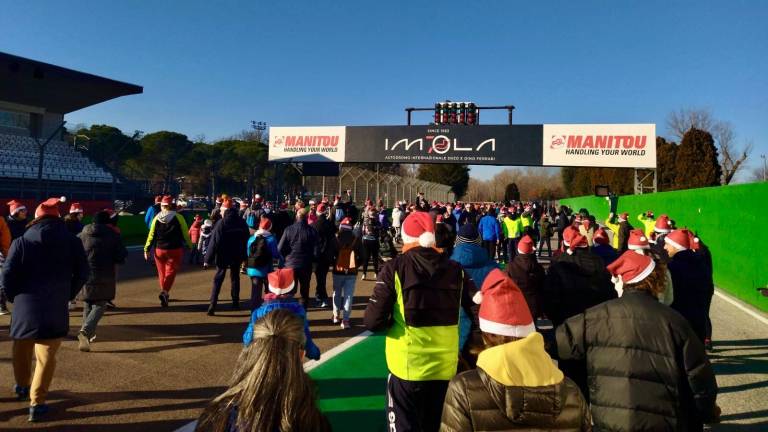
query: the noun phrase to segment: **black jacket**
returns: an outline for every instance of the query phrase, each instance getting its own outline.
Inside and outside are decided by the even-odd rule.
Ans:
[[[318,242],[318,235],[316,230],[307,224],[307,219],[296,222],[292,225],[286,228],[279,242],[278,247],[279,252],[285,259],[285,264],[286,268],[301,269],[311,268],[314,260],[315,249]]]
[[[53,339],[65,337],[69,330],[69,314],[66,303],[75,298],[88,277],[89,271],[88,265],[81,241],[67,230],[63,221],[59,218],[43,217],[28,228],[24,235],[12,243],[9,254],[3,268],[2,284],[9,300],[14,306],[11,322],[10,335],[12,339]]]
[[[544,269],[538,262],[534,254],[517,254],[513,260],[507,264],[506,272],[509,276],[518,286],[521,290],[525,298],[532,316],[535,319],[541,317],[543,313],[541,298],[545,275]]]
[[[116,290],[116,276],[115,265],[124,263],[127,255],[127,251],[122,242],[120,235],[107,225],[94,223],[86,226],[78,236],[81,240],[87,257],[90,270],[90,275],[82,291],[82,299],[88,301],[104,301],[114,299]]]
[[[711,299],[714,292],[711,269],[707,264],[706,255],[698,254],[690,250],[685,250],[674,255],[668,264],[668,268],[671,274],[674,292],[674,300],[671,307],[680,313],[689,322],[695,333],[703,343],[706,333],[706,325]]]
[[[338,235],[334,237],[333,241],[331,243],[331,250],[330,250],[332,270],[333,274],[342,275],[357,275],[357,268],[362,264],[363,254],[362,240],[351,230],[344,229],[339,231]],[[339,250],[348,248],[352,250],[355,259],[356,267],[348,270],[340,270],[335,267],[339,254]]]
[[[586,360],[592,414],[597,430],[685,431],[702,429],[702,423],[712,419],[718,389],[714,374],[702,345],[684,318],[646,291],[626,290],[621,298],[601,304],[567,320],[556,332],[558,352],[561,359]]]
[[[620,255],[628,249],[628,240],[630,235],[630,231],[634,229],[632,225],[627,221],[623,221],[619,223],[619,229],[617,234],[618,236],[618,250]]]
[[[210,242],[206,251],[205,262],[210,265],[214,264],[218,267],[223,268],[239,264],[247,258],[247,243],[250,236],[248,226],[244,220],[238,216],[238,210],[230,209],[225,212],[222,220],[215,224],[212,232]]]
[[[326,265],[333,261],[333,252],[336,235],[336,228],[334,223],[329,220],[325,214],[321,214],[318,218],[311,226],[318,232],[318,240],[315,254],[318,263],[322,263]]]
[[[18,220],[15,218],[7,215],[6,222],[9,228],[12,240],[22,236],[26,229],[26,225],[29,223],[29,219]]]

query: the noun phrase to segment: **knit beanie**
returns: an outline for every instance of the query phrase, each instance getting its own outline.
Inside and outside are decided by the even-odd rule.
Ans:
[[[470,223],[466,223],[460,227],[457,237],[456,244],[465,243],[480,245],[481,241],[477,228],[474,224]]]

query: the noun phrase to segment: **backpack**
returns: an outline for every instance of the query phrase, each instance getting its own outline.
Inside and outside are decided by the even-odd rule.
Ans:
[[[266,237],[259,235],[251,244],[248,251],[247,264],[247,268],[256,268],[269,266],[273,260],[272,254],[268,246]]]
[[[339,247],[338,253],[334,269],[338,272],[346,273],[357,268],[357,265],[355,257],[354,250],[358,240],[356,238],[353,242],[346,247]]]

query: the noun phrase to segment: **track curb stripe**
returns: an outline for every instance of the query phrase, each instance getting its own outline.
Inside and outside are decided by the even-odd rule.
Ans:
[[[720,298],[734,306],[743,312],[749,315],[764,324],[768,325],[768,318],[744,305],[741,301],[734,298],[728,294],[724,293],[720,288],[716,288],[714,294]]]
[[[307,361],[304,365],[305,372],[309,372],[350,348],[359,343],[369,336],[373,334],[373,333],[367,330],[355,336],[354,336],[341,344],[333,348],[322,355],[320,360],[317,361],[313,360]]]

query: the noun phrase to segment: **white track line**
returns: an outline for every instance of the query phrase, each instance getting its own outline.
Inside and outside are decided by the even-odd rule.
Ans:
[[[351,338],[339,345],[322,354],[321,359],[317,361],[313,360],[307,361],[304,365],[305,372],[309,372],[329,360],[360,342],[373,333],[367,330]]]
[[[741,301],[733,298],[731,296],[724,293],[719,289],[715,289],[714,294],[739,309],[743,312],[749,315],[762,323],[768,325],[768,318],[760,313],[754,311],[747,307],[743,305]]]

